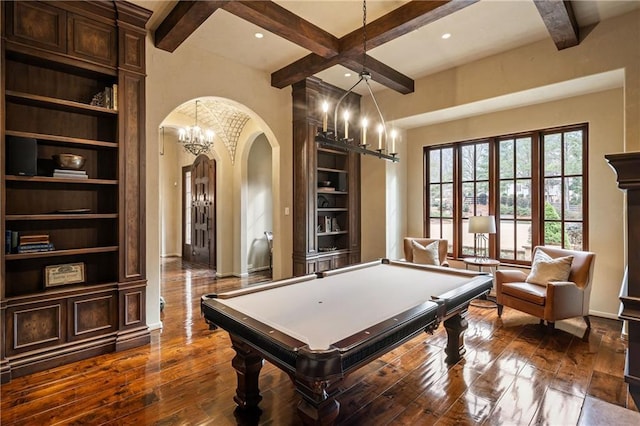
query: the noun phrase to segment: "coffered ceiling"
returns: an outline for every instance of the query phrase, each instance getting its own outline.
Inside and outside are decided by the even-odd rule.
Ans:
[[[436,9],[450,8],[453,12],[439,13],[444,16],[405,34],[367,50],[371,58],[414,80],[432,73],[546,38],[551,39],[551,34],[533,0],[458,0],[451,2],[421,1],[415,2]],[[215,1],[198,1],[197,3],[211,4],[212,13],[182,42],[197,47],[204,52],[209,52],[272,74],[311,54],[310,50],[286,39],[287,34],[279,35],[269,32],[255,24],[237,16],[270,12],[268,8],[241,12],[229,5],[236,2]],[[283,1],[279,0],[272,3],[308,23],[310,28],[314,28],[338,39],[362,27],[362,2],[358,0],[301,0]],[[640,1],[581,1],[570,2],[579,27],[587,27],[607,18],[640,7]],[[148,25],[154,33],[180,1],[138,0],[134,2],[155,12]],[[357,78],[357,73],[337,64],[315,74],[322,79],[343,88],[349,88]],[[369,24],[411,2],[401,0],[369,1],[367,3],[367,20]],[[300,28],[284,21],[284,28],[275,28],[282,33],[288,28],[291,33]],[[298,38],[316,39],[315,34],[306,34]],[[539,4],[563,4],[557,1],[543,1]],[[440,37],[447,32],[452,35],[446,41]],[[253,36],[258,32],[265,34],[261,40]],[[355,39],[360,49],[361,37],[359,33]],[[361,62],[360,55],[355,55],[354,60]],[[374,34],[373,29],[368,29],[369,37]],[[380,89],[381,85],[375,84],[374,90]],[[344,77],[350,72],[352,77]]]
[[[445,1],[367,0],[367,34],[370,39],[367,50],[370,61],[366,67],[374,67],[374,91],[389,87],[402,93],[411,92],[413,81],[424,76],[537,41],[547,39],[559,49],[579,42],[590,27],[603,20],[640,7],[640,1],[583,0],[567,2],[552,0],[463,0]],[[134,0],[138,4],[154,12],[148,26],[155,35],[155,44],[166,50],[195,47],[205,54],[209,53],[224,57],[269,74],[275,87],[288,86],[288,80],[281,75],[298,76],[290,70],[298,62],[303,61],[302,72],[314,69],[315,64],[321,63],[314,75],[333,85],[346,89],[355,83],[362,57],[361,50],[363,10],[361,0],[278,0],[273,2],[197,1],[199,17],[180,12],[180,8],[186,10],[191,2]],[[570,17],[565,17],[567,5],[574,13],[576,25],[573,29]],[[375,23],[383,23],[388,16],[393,16],[393,23],[376,27]],[[413,18],[399,10],[412,10],[417,15]],[[373,38],[381,34],[386,38],[379,43]],[[421,18],[415,8],[423,10],[425,15]],[[384,78],[375,73],[378,65]],[[265,35],[260,39],[255,37],[256,32]],[[441,38],[446,33],[452,35],[447,39]],[[395,24],[400,30],[392,30]],[[356,53],[341,56],[345,52]]]

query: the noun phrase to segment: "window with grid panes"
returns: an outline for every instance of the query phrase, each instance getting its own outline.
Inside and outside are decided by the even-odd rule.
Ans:
[[[500,136],[478,141],[469,141],[425,148],[428,209],[425,213],[425,221],[428,225],[427,237],[448,239],[451,253],[458,257],[475,256],[474,234],[468,234],[468,218],[477,215],[496,215],[497,233],[490,241],[489,253],[504,263],[527,263],[531,261],[531,250],[537,245],[550,245],[578,250],[586,250],[588,242],[587,227],[587,206],[584,198],[587,193],[587,146],[588,126],[584,124],[554,129],[548,129],[524,133],[513,136]]]
[[[431,238],[443,238],[448,240],[449,246],[448,252],[452,252],[454,229],[453,225],[454,221],[453,217],[454,205],[454,160],[453,156],[454,150],[453,146],[430,149],[427,162],[428,174],[429,207],[428,220],[429,234]]]

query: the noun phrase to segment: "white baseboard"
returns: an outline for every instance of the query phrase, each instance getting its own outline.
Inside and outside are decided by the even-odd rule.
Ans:
[[[216,272],[216,277],[219,278],[227,278],[229,277],[244,278],[248,277],[250,273],[266,269],[268,269],[268,267],[266,268],[258,268],[254,270],[248,271],[250,272],[240,273],[236,272],[232,273],[226,273],[224,274]]]
[[[152,331],[156,330],[161,329],[163,328],[163,324],[160,320],[160,322],[149,324],[148,325],[149,330]]]
[[[162,254],[161,257],[162,258],[176,257],[180,258],[181,256],[182,255],[178,253],[174,253],[172,254]]]
[[[604,318],[617,320],[619,319],[617,314],[610,313],[606,312],[591,310],[589,310],[589,315],[591,315]]]

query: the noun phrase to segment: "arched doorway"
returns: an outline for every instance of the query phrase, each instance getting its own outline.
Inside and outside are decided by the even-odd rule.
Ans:
[[[263,232],[272,231],[275,239],[282,238],[276,211],[277,206],[279,158],[273,154],[277,146],[262,120],[244,106],[228,99],[209,97],[203,97],[188,101],[178,106],[164,119],[159,133],[163,138],[159,168],[161,257],[177,256],[215,270],[216,276],[244,276],[249,273],[271,270],[268,243]],[[185,150],[179,140],[180,129],[194,124],[196,99],[199,107],[197,125],[205,129],[213,129],[216,135],[211,150],[197,157]],[[274,270],[278,270],[278,253],[273,256]]]
[[[157,157],[147,156],[148,164],[158,173],[150,178],[151,195],[157,187],[157,210],[148,212],[150,226],[147,230],[151,247],[155,247],[158,257],[146,256],[149,268],[150,282],[161,282],[161,275],[168,271],[163,265],[174,264],[169,257],[175,257],[182,263],[183,230],[182,226],[183,204],[182,167],[190,168],[197,157],[185,150],[179,140],[180,129],[194,124],[196,98],[199,102],[198,123],[204,128],[213,128],[216,133],[214,144],[206,155],[214,163],[215,197],[213,224],[215,228],[213,269],[199,267],[193,276],[202,277],[213,277],[244,276],[250,272],[269,273],[268,244],[264,236],[265,226],[271,229],[274,235],[272,272],[275,279],[281,276],[282,244],[288,242],[287,229],[283,232],[281,215],[277,215],[281,205],[280,147],[273,133],[263,120],[247,107],[232,100],[218,97],[198,97],[185,102],[175,107],[158,122],[157,135]],[[256,159],[271,165],[262,164],[259,175],[251,174],[253,182],[260,182],[263,187],[266,179],[269,183],[269,204],[261,204],[270,218],[270,226],[262,224],[253,228],[257,233],[252,236],[247,232],[246,208],[257,203],[258,198],[247,192],[248,168],[254,168]],[[216,127],[224,123],[240,123],[231,119],[234,115],[229,108],[235,108],[244,112],[250,119],[243,125],[229,126],[230,133],[220,140]],[[205,122],[205,107],[213,110],[219,107],[226,111],[214,121]],[[249,155],[254,143],[259,138],[262,151]],[[163,292],[161,283],[158,288],[158,297]]]
[[[272,150],[265,135],[260,133],[248,147],[248,154],[246,158],[246,178],[243,179],[246,190],[246,200],[244,210],[244,222],[241,231],[246,243],[246,251],[240,254],[246,257],[246,267],[248,273],[263,271],[271,272],[271,244],[266,235],[277,238],[282,237],[273,231],[273,213]]]

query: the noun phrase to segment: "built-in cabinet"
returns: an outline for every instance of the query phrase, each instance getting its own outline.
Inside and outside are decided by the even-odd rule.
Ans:
[[[148,343],[150,339],[145,317],[144,208],[145,24],[151,12],[126,2],[34,2],[2,2],[2,107],[0,181],[0,226],[5,244],[0,256],[2,333],[0,371],[2,381],[82,358]],[[59,173],[52,157],[63,152],[81,155],[85,160],[81,175]],[[19,237],[30,237],[52,245],[46,249],[18,250]],[[28,164],[35,160],[35,173],[23,172],[18,163]]]
[[[358,154],[322,146],[316,142],[316,135],[322,131],[323,119],[321,106],[323,101],[327,101],[333,106],[345,92],[316,78],[308,78],[293,86],[294,122],[293,126],[294,164],[294,231],[293,254],[294,272],[296,276],[332,269],[360,262],[360,159]],[[359,116],[360,96],[351,92],[343,102],[344,106],[350,110],[352,116]],[[349,136],[359,141],[359,131],[353,124]],[[333,117],[331,113],[327,121],[328,130],[334,132]],[[341,128],[337,132],[342,135]]]
[[[611,154],[604,156],[617,175],[618,188],[626,192],[626,215],[627,219],[626,234],[627,272],[625,276],[626,280],[623,284],[620,294],[621,308],[619,314],[619,318],[628,322],[628,347],[626,353],[626,357],[624,373],[625,381],[629,386],[629,391],[636,405],[640,407],[640,152],[629,152],[617,154]]]

